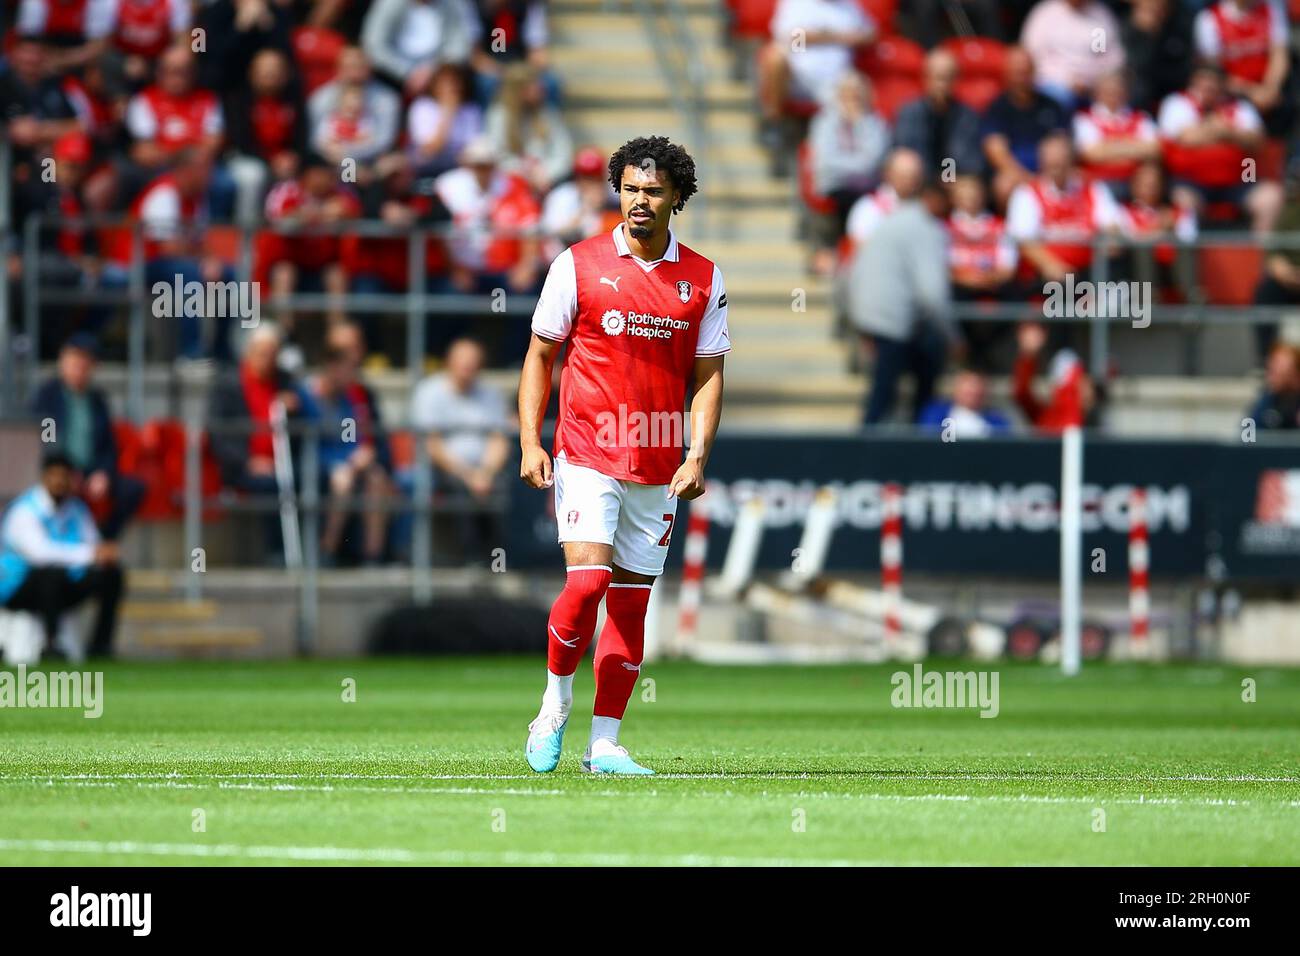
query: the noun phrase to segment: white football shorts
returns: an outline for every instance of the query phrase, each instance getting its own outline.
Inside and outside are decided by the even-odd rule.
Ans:
[[[668,494],[668,485],[647,485],[611,478],[596,470],[557,457],[553,464],[555,506],[560,542],[579,541],[613,544],[613,563],[633,573],[656,576],[663,572],[675,518],[677,498]]]

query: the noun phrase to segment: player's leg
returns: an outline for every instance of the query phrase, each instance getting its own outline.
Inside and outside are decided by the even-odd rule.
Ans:
[[[548,621],[547,683],[537,718],[530,724],[526,752],[529,765],[538,772],[549,772],[558,764],[573,695],[573,679],[585,651],[593,638],[599,607],[612,577],[612,542],[618,516],[620,492],[618,483],[592,470],[556,460],[554,469],[556,514],[566,562],[566,582],[553,605]]]
[[[677,498],[668,495],[666,486],[648,486],[625,483],[624,498],[613,546],[614,572],[606,597],[606,621],[599,637],[594,662],[596,694],[591,735],[583,768],[597,773],[646,774],[654,772],[635,763],[618,741],[621,724],[639,677],[644,654],[644,638],[647,610],[654,581],[663,570],[675,518]]]

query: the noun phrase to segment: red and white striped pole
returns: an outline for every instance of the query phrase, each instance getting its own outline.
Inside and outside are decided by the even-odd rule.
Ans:
[[[882,497],[881,558],[882,591],[886,599],[886,609],[884,617],[884,631],[886,640],[892,643],[899,639],[902,631],[900,612],[902,577],[902,489],[899,484],[890,482],[884,486]]]
[[[1129,608],[1131,627],[1130,635],[1133,642],[1143,644],[1149,635],[1150,602],[1149,597],[1149,549],[1145,491],[1137,487],[1131,493],[1129,513],[1130,520],[1128,553],[1129,575]]]
[[[695,638],[707,552],[709,522],[706,507],[691,506],[689,514],[683,556],[682,584],[679,592],[678,621],[675,650],[679,653]]]

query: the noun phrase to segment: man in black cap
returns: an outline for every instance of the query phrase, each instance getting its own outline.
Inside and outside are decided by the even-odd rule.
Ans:
[[[140,506],[146,490],[143,482],[119,472],[117,447],[107,402],[102,392],[91,385],[97,362],[97,342],[89,333],[76,333],[68,338],[59,354],[57,373],[36,391],[31,410],[41,424],[43,441],[68,459],[74,469],[74,481],[77,492],[100,518],[99,532],[107,540],[116,540]]]

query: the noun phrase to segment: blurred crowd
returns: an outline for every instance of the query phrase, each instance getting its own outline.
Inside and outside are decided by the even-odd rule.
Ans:
[[[778,170],[793,157],[811,240],[810,270],[835,280],[845,318],[858,331],[874,368],[863,416],[868,425],[894,416],[898,381],[912,379],[910,421],[926,420],[936,380],[953,358],[967,369],[966,384],[990,371],[1012,375],[1014,397],[1029,424],[1051,428],[1078,417],[1094,422],[1106,384],[1089,380],[1064,330],[1016,329],[1010,322],[952,321],[953,304],[1042,302],[1046,284],[1088,279],[1098,249],[1106,259],[1106,279],[1151,281],[1161,302],[1187,301],[1198,261],[1178,244],[1215,229],[1250,230],[1265,248],[1274,231],[1300,231],[1300,199],[1296,187],[1296,89],[1289,11],[1281,0],[964,0],[898,3],[891,0],[775,0],[732,4],[735,34],[753,44],[762,137]],[[1265,306],[1300,304],[1300,254],[1281,249],[1259,256],[1254,301]],[[1260,363],[1276,362],[1276,324],[1256,328]],[[1041,358],[1053,386],[1052,399],[1041,403],[1028,391]],[[1121,255],[1109,237],[1143,240],[1146,244]]]
[[[320,355],[327,328],[343,319],[339,293],[403,292],[408,288],[406,239],[347,234],[347,222],[363,219],[389,224],[398,236],[416,225],[436,231],[423,262],[428,294],[538,291],[548,262],[566,244],[602,230],[617,207],[605,179],[607,156],[574,143],[558,105],[563,92],[549,67],[547,9],[542,0],[22,0],[7,7],[0,64],[0,116],[12,145],[13,221],[6,258],[16,307],[24,270],[39,268],[41,285],[109,291],[126,289],[133,250],[131,229],[85,227],[76,217],[125,217],[142,228],[147,282],[259,280],[262,316],[277,321],[287,336],[286,360]],[[230,316],[203,316],[188,304],[169,353],[188,359],[232,359]],[[104,339],[113,308],[95,302],[41,317],[52,348],[76,331]],[[208,226],[230,222],[258,227],[246,276],[237,249]],[[29,215],[44,216],[41,263],[24,263],[16,242]],[[371,315],[363,324],[369,349],[396,358],[402,339]],[[465,327],[453,320],[431,323],[431,350],[439,352]],[[289,308],[285,295],[323,293],[332,304],[310,313]],[[495,358],[509,362],[522,344],[507,340]],[[303,327],[303,315],[324,320]]]

